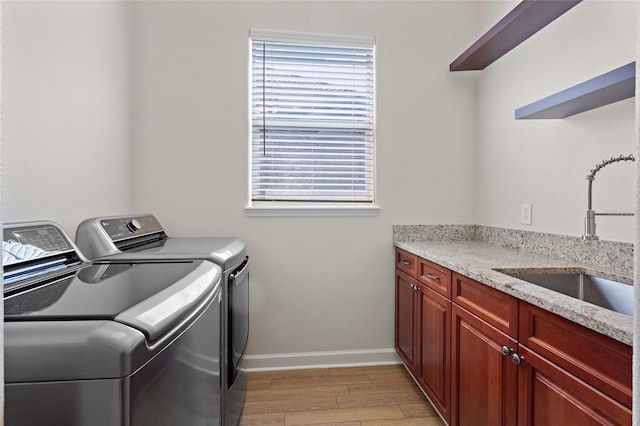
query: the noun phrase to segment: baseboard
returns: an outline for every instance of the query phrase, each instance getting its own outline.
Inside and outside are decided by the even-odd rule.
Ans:
[[[338,351],[294,353],[250,355],[245,355],[242,367],[246,372],[259,371],[322,368],[386,365],[400,364],[401,362],[394,348],[385,348],[383,349]]]

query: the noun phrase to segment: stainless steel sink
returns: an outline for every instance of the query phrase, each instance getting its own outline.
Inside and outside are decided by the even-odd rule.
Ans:
[[[620,282],[583,273],[548,273],[544,272],[538,273],[513,273],[503,272],[513,277],[566,295],[626,315],[633,316],[634,308],[633,286]]]

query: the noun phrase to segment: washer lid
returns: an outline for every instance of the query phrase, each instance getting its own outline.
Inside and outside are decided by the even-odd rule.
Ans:
[[[246,258],[246,247],[244,242],[238,238],[228,237],[168,237],[161,225],[152,214],[140,214],[138,215],[102,217],[87,219],[80,224],[76,231],[76,243],[82,252],[90,259],[103,259],[107,261],[125,261],[129,259],[140,260],[151,260],[203,259],[211,261],[223,267],[225,271],[238,265]]]
[[[195,261],[149,263],[95,264],[70,274],[62,274],[27,290],[7,295],[4,302],[5,321],[114,320],[133,327],[143,332],[149,341],[156,340],[219,286],[222,274],[220,268],[209,262]]]
[[[246,258],[246,245],[242,240],[232,237],[206,237],[176,238],[170,237],[162,240],[132,248],[122,253],[104,257],[96,260],[105,260],[111,262],[117,262],[131,260],[175,260],[198,259],[207,260],[220,265],[225,271],[240,264]]]

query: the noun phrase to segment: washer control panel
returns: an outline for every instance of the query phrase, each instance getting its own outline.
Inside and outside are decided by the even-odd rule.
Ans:
[[[37,247],[47,252],[62,252],[74,249],[69,241],[57,227],[53,225],[31,225],[22,227],[10,228],[4,230],[4,241],[8,241],[12,240],[24,245],[29,245]]]
[[[100,220],[100,225],[112,241],[114,242],[130,238],[163,232],[163,229],[155,217],[151,215],[144,215],[146,216],[108,218]]]

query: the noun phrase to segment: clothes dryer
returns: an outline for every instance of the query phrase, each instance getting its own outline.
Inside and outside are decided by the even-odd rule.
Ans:
[[[199,260],[183,260],[156,262],[88,262],[61,227],[52,222],[6,224],[3,234],[5,405],[6,424],[26,426],[60,425],[71,426],[173,426],[181,424],[221,425],[220,346],[221,268],[210,262]]]
[[[170,237],[155,217],[150,214],[98,217],[85,220],[76,229],[76,243],[82,252],[91,259],[105,259],[111,262],[125,262],[133,260],[161,261],[174,260],[206,260],[219,266],[223,269],[222,302],[222,374],[222,403],[223,421],[225,426],[238,425],[244,401],[246,377],[242,369],[242,363],[248,339],[249,327],[249,260],[245,243],[241,239],[230,237],[196,237],[190,238]]]

